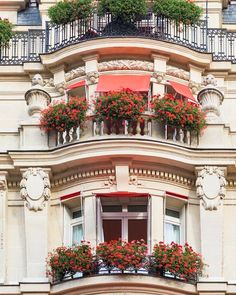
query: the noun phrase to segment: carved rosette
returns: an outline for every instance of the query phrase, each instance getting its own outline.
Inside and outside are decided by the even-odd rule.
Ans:
[[[206,166],[200,171],[198,171],[198,175],[196,183],[197,191],[197,196],[203,201],[203,205],[206,211],[207,210],[217,210],[222,201],[225,197],[225,191],[226,181],[224,175],[224,171],[218,167],[210,166]]]
[[[50,198],[51,194],[50,189],[50,183],[48,175],[42,168],[29,168],[23,173],[23,177],[20,183],[20,194],[22,199],[26,201],[26,205],[30,211],[31,210],[32,210],[36,212],[43,209],[45,205],[45,201],[46,201]]]
[[[201,105],[202,105],[202,109],[206,114],[206,120],[208,124],[215,124],[220,123],[220,112],[219,108],[223,101],[224,97],[221,91],[216,88],[217,82],[213,75],[209,75],[204,79],[203,83],[205,86],[198,94],[198,99]]]
[[[28,111],[29,115],[35,118],[39,118],[41,110],[42,110],[47,107],[47,105],[51,102],[51,98],[49,94],[44,88],[44,83],[45,83],[41,75],[37,74],[33,77],[32,82],[32,86],[25,94],[25,99],[28,106]]]

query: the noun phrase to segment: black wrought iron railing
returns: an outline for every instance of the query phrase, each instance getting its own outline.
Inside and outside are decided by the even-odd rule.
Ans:
[[[112,16],[108,15],[101,17],[95,14],[89,18],[77,20],[64,25],[54,25],[48,22],[45,29],[39,30],[30,30],[26,32],[16,32],[14,36],[11,40],[8,46],[1,48],[0,53],[0,65],[21,64],[25,62],[32,62],[40,60],[40,54],[45,53],[50,53],[70,45],[79,43],[87,40],[100,38],[131,37],[138,37],[164,41],[172,43],[179,44],[199,52],[213,53],[213,60],[220,61],[230,61],[236,64],[236,32],[229,32],[223,29],[208,29],[205,21],[203,21],[196,25],[181,24],[167,18],[149,13],[145,19],[139,21],[132,25],[125,24],[120,22],[112,22]]]
[[[196,284],[198,281],[198,275],[195,273],[188,276],[182,276],[177,274],[173,274],[163,268],[158,268],[153,265],[153,256],[147,256],[143,262],[143,266],[139,268],[132,268],[132,267],[125,269],[120,269],[115,267],[111,267],[107,266],[103,261],[96,260],[96,255],[94,258],[96,262],[96,267],[85,272],[70,272],[70,271],[62,273],[60,272],[56,274],[51,278],[51,282],[54,284],[65,282],[69,280],[77,279],[92,276],[116,275],[135,275],[152,276],[156,277],[169,279],[191,284]]]

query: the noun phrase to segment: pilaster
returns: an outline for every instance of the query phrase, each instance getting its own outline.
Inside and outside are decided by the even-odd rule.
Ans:
[[[152,54],[152,56],[154,64],[154,71],[153,78],[157,80],[153,82],[153,95],[159,95],[157,94],[163,95],[165,92],[165,85],[161,83],[164,80],[167,68],[167,61],[170,59],[167,57],[155,54]]]

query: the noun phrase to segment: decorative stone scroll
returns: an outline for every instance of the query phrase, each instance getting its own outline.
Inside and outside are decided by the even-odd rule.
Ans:
[[[218,167],[210,166],[205,166],[202,170],[198,171],[198,175],[196,183],[197,191],[197,196],[203,201],[203,205],[206,210],[217,210],[218,207],[221,203],[221,199],[222,201],[225,197],[225,191],[226,181],[224,175],[224,171]]]
[[[156,71],[158,72],[154,72],[152,76],[155,80],[157,82],[155,83],[160,83],[164,80],[165,76],[165,73],[164,72]]]
[[[29,168],[23,173],[23,177],[20,183],[20,194],[22,199],[26,201],[26,205],[30,211],[31,210],[36,211],[43,210],[46,201],[50,198],[51,194],[50,189],[50,183],[48,175],[42,168]]]
[[[166,73],[167,75],[175,77],[188,81],[190,80],[190,76],[189,72],[186,71],[173,66],[167,65],[167,69]]]
[[[205,86],[198,94],[198,99],[199,101],[202,106],[202,110],[206,113],[206,120],[208,124],[216,124],[220,123],[220,112],[219,108],[223,101],[224,97],[221,91],[216,88],[217,82],[214,76],[210,74],[204,78],[203,83]]]
[[[98,83],[99,75],[99,73],[95,71],[91,71],[93,72],[88,72],[86,75],[87,80],[90,85]]]
[[[65,74],[65,80],[66,82],[70,81],[74,79],[85,75],[85,68],[86,67],[82,66],[80,67],[79,67],[75,69],[73,69],[69,72]]]
[[[140,70],[152,72],[154,71],[154,66],[153,62],[137,60],[129,60],[121,59],[119,60],[114,60],[102,62],[98,64],[98,71],[102,72],[104,71],[123,70]]]

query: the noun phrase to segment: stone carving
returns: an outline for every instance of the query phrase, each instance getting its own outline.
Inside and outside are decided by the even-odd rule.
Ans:
[[[195,82],[191,80],[190,80],[188,85],[190,89],[191,89],[193,94],[197,94],[201,86],[200,84]]]
[[[99,73],[95,71],[91,72],[88,72],[86,75],[87,81],[88,79],[89,84],[94,84],[98,83]]]
[[[55,87],[53,78],[48,78],[50,79],[44,79],[44,87]]]
[[[170,76],[176,77],[184,80],[189,81],[190,77],[190,76],[189,72],[186,71],[182,69],[179,69],[179,68],[168,65],[167,64],[167,69],[166,74]]]
[[[141,181],[137,179],[139,178],[135,175],[130,175],[129,179],[129,183],[130,185],[139,186],[141,185]]]
[[[203,78],[203,85],[207,86],[208,87],[213,87],[217,86],[217,81],[214,76],[215,75],[209,74],[207,76]]]
[[[203,205],[206,210],[217,210],[218,206],[221,204],[221,200],[225,198],[225,191],[226,181],[224,175],[224,171],[218,167],[210,166],[205,166],[202,170],[198,172],[198,175],[196,183],[197,191],[197,196],[203,201]]]
[[[113,177],[112,175],[107,178],[109,179],[104,182],[104,186],[109,186],[110,187],[116,184],[116,180],[114,175]]]
[[[55,85],[56,92],[57,91],[62,95],[66,94],[65,93],[66,86],[65,82],[62,82]]]
[[[20,183],[20,194],[22,199],[26,201],[26,205],[30,211],[31,210],[36,211],[43,210],[46,201],[50,198],[51,194],[50,189],[50,183],[48,175],[42,168],[29,168],[23,173],[23,177]]]
[[[204,82],[202,83],[206,86],[198,93],[198,99],[201,105],[202,105],[202,109],[206,114],[206,120],[208,124],[216,124],[220,123],[220,112],[219,108],[223,101],[224,97],[221,91],[216,88],[217,82],[213,75],[209,74],[208,76],[204,78]]]
[[[33,78],[32,79],[31,84],[32,82],[32,86],[36,86],[38,85],[43,87],[44,86],[44,82],[42,76],[39,74],[35,74]]]
[[[80,67],[79,67],[75,69],[73,69],[69,72],[65,74],[65,80],[66,82],[70,81],[74,79],[85,75],[85,68],[86,67],[82,66]]]
[[[154,66],[153,62],[144,61],[138,60],[125,60],[121,59],[119,60],[114,60],[102,62],[98,64],[98,71],[102,72],[103,71],[122,70],[139,70],[148,71],[152,72],[154,70]]]
[[[6,181],[4,180],[0,180],[0,191],[5,191],[7,187]]]
[[[165,77],[165,73],[163,72],[158,71],[154,72],[152,76],[156,81],[157,83],[161,83],[164,79]]]

